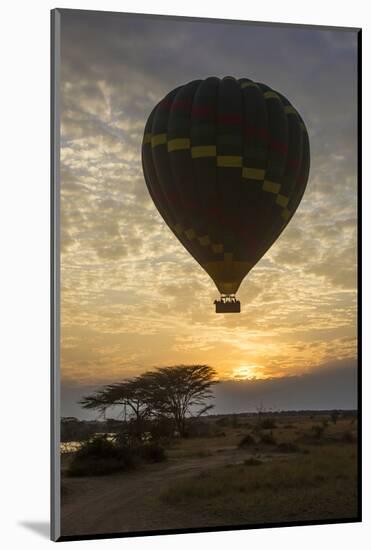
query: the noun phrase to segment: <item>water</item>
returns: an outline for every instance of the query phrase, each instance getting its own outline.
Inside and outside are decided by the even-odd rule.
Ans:
[[[61,442],[60,445],[60,450],[61,454],[64,454],[74,452],[81,448],[81,447],[84,443],[84,441],[69,441],[67,442]],[[90,439],[95,439],[93,438],[99,437],[106,436],[109,441],[114,441],[116,437],[116,433],[115,433],[96,432]]]

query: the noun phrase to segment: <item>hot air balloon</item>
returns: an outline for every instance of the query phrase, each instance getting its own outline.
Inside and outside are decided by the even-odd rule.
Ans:
[[[216,312],[240,312],[240,302],[234,297],[243,279],[277,239],[294,214],[303,196],[309,175],[310,157],[308,133],[300,114],[282,94],[261,83],[245,78],[238,79],[228,76],[221,79],[214,77],[192,81],[173,90],[154,107],[146,123],[142,145],[142,162],[145,181],[152,199],[163,219],[182,244],[213,280],[222,297],[216,301]]]

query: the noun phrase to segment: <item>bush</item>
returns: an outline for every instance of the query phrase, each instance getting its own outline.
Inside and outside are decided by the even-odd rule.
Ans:
[[[318,425],[312,425],[312,430],[314,433],[314,437],[317,439],[321,439],[325,430],[325,426],[323,424],[321,425],[316,424]]]
[[[96,458],[116,458],[120,455],[118,449],[114,444],[114,443],[104,436],[92,438],[80,447],[81,448],[76,452],[75,457],[80,459],[93,457]]]
[[[279,452],[286,453],[292,453],[299,452],[300,450],[300,448],[295,443],[291,442],[283,442],[279,444],[278,445],[276,450]]]
[[[354,433],[348,430],[342,434],[342,441],[345,443],[354,443],[356,440]]]
[[[245,460],[244,463],[244,465],[249,466],[255,466],[262,465],[263,463],[261,460],[254,457],[250,457],[250,458]]]
[[[151,422],[150,431],[153,440],[169,440],[173,438],[175,429],[173,420],[168,418],[161,417],[156,419]]]
[[[274,437],[272,432],[268,432],[270,433],[263,433],[260,438],[260,443],[267,445],[277,445],[277,443]]]
[[[120,471],[125,471],[134,468],[136,464],[135,456],[131,448],[127,446],[118,446],[104,437],[99,437],[85,443],[74,455],[69,466],[68,473],[71,476],[82,476],[105,475]]]
[[[68,475],[73,476],[82,476],[105,475],[130,470],[136,467],[141,461],[153,463],[161,462],[167,459],[164,449],[157,443],[151,442],[142,444],[137,442],[130,442],[122,432],[115,442],[108,440],[105,436],[93,439],[85,443],[74,455],[69,466]]]
[[[254,438],[251,434],[246,434],[241,440],[238,445],[239,448],[243,448],[251,446],[256,444],[256,442]]]
[[[215,423],[217,426],[224,427],[228,427],[229,425],[229,421],[228,417],[220,417],[222,418],[218,418]]]
[[[199,437],[203,438],[214,437],[216,433],[219,429],[214,425],[210,423],[197,418],[198,419],[191,419],[187,424],[187,437],[194,438],[199,438]]]
[[[261,421],[260,426],[263,429],[275,429],[277,426],[275,420],[270,418],[266,418]]]
[[[164,448],[159,445],[160,444],[154,443],[148,443],[138,447],[137,451],[140,457],[147,462],[158,463],[166,460],[167,459]]]

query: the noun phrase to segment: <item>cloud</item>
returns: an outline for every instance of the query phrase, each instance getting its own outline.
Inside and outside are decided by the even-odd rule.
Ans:
[[[273,410],[312,410],[357,409],[357,365],[355,361],[344,360],[324,363],[304,374],[259,380],[225,380],[214,386],[213,414],[220,414],[250,412],[256,412],[258,408],[263,407],[266,411]],[[82,396],[90,394],[100,388],[98,385],[79,385],[63,384],[62,389],[62,416],[75,416],[82,419],[96,419],[97,413],[82,409],[78,403]],[[114,416],[117,412],[112,409],[108,414]]]
[[[355,358],[356,290],[355,258],[356,242],[356,33],[219,23],[170,21],[145,17],[73,12],[62,13],[61,117],[62,121],[61,223],[62,273],[62,376],[65,383],[95,383],[114,380],[156,365],[198,361],[212,364],[226,377],[242,364],[259,365],[269,377],[303,372],[318,362]],[[176,85],[211,74],[249,76],[284,93],[302,113],[310,134],[312,158],[310,180],[304,198],[292,221],[261,262],[249,273],[239,292],[243,313],[238,316],[216,316],[212,307],[218,291],[202,268],[191,258],[164,223],[151,200],[143,178],[140,151],[143,127],[154,104]]]
[[[229,381],[215,386],[215,413],[239,412],[250,411],[256,412],[257,408],[263,405],[265,409],[281,410],[357,409],[357,364],[353,361],[335,361],[320,366],[310,372],[297,376],[293,376],[263,380]]]

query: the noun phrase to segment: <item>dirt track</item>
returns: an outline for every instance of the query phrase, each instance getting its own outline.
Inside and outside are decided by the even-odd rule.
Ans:
[[[75,535],[169,529],[177,529],[206,526],[211,526],[210,516],[203,518],[189,511],[178,511],[175,507],[162,503],[157,496],[175,480],[194,475],[204,470],[227,464],[239,464],[248,456],[233,448],[226,447],[214,455],[202,458],[183,459],[182,462],[170,460],[166,463],[150,466],[132,473],[90,478],[68,478],[63,480],[65,492],[62,503],[62,535]],[[221,520],[215,517],[214,525],[219,525]]]

